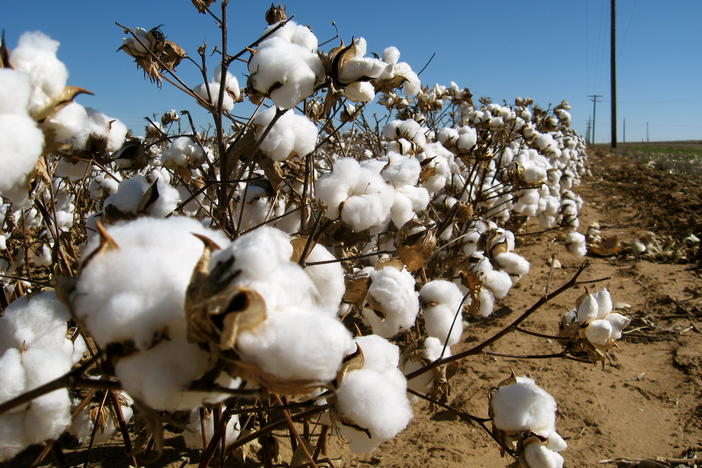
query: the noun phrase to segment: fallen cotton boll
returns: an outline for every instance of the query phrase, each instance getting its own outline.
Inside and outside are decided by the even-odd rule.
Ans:
[[[587,252],[586,239],[584,235],[575,231],[571,231],[566,237],[566,246],[570,253],[574,254],[577,258],[581,258],[585,256]]]
[[[528,431],[543,437],[548,437],[555,429],[555,421],[557,405],[555,399],[528,377],[521,376],[516,378],[516,382],[511,384],[500,387],[493,394],[490,403],[495,427],[507,433],[517,433]]]
[[[528,468],[562,468],[564,463],[564,458],[556,451],[549,448],[544,444],[537,442],[531,442],[524,447],[523,460],[528,466]]]

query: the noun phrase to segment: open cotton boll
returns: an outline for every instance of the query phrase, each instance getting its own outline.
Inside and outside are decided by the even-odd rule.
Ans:
[[[37,126],[35,121],[25,114],[0,114],[0,168],[0,195],[20,204],[24,203],[27,199],[27,188],[25,187],[29,173],[33,170],[39,157],[43,151],[44,139],[43,133]]]
[[[261,143],[260,147],[261,151],[275,161],[282,161],[294,156],[305,156],[315,149],[318,134],[316,126],[304,115],[297,114],[291,109],[278,118]],[[253,123],[256,128],[256,139],[260,140],[276,114],[276,109],[272,107],[254,117]]]
[[[500,430],[511,433],[530,431],[543,437],[548,437],[555,429],[555,421],[557,405],[554,398],[535,383],[532,379],[522,376],[518,376],[515,383],[498,388],[492,396],[491,403],[494,425]]]
[[[219,103],[220,85],[218,82],[212,81],[214,82],[202,83],[193,89],[194,93],[201,98],[205,102],[212,106],[216,107]],[[235,102],[233,98],[226,92],[224,91],[222,101],[222,110],[225,112],[229,112],[234,108]],[[202,103],[199,100],[198,103]]]
[[[138,174],[133,177],[122,180],[119,184],[117,192],[107,197],[104,203],[104,207],[111,205],[123,213],[136,213],[142,201],[144,193],[148,190],[149,185],[146,179],[143,175]]]
[[[27,114],[27,107],[29,103],[30,93],[30,86],[29,79],[27,75],[18,71],[3,67],[0,71],[0,114]]]
[[[512,281],[508,273],[504,271],[490,269],[483,274],[482,277],[483,285],[491,290],[496,299],[502,299],[506,297],[512,286]]]
[[[601,319],[595,319],[589,323],[584,332],[587,340],[594,344],[605,345],[609,342],[613,330],[612,325],[609,321]]]
[[[195,450],[204,450],[214,434],[214,425],[215,417],[209,410],[205,410],[205,416],[204,421],[201,421],[200,408],[195,408],[190,411],[189,420],[182,435],[186,446],[190,449]],[[237,440],[241,431],[241,427],[238,415],[232,415],[227,422],[224,435],[224,445],[227,447]],[[205,431],[204,439],[202,432],[203,424]]]
[[[342,221],[357,232],[382,224],[388,219],[395,195],[393,188],[384,181],[380,174],[372,170],[361,166],[354,158],[341,158],[334,162],[332,171],[320,177],[315,184],[315,197],[326,205],[326,216],[333,220],[340,216]]]
[[[278,30],[270,37],[264,40],[249,62],[248,69],[250,74],[249,81],[251,86],[257,91],[270,97],[278,107],[291,108],[304,99],[312,95],[318,82],[322,80],[325,74],[321,61],[316,52],[317,40],[313,33],[306,27],[297,25],[294,21],[289,21],[286,25]]]
[[[406,395],[406,382],[399,370],[395,370],[398,378],[389,378],[384,374],[372,369],[365,368],[348,372],[345,376],[335,394],[336,398],[336,409],[342,419],[367,430],[370,436],[366,433],[342,424],[339,427],[340,434],[349,441],[353,452],[358,453],[366,453],[372,451],[382,443],[394,437],[407,426],[412,416],[412,409]]]
[[[256,365],[266,373],[284,380],[300,380],[317,382],[321,385],[335,378],[344,357],[356,349],[350,333],[339,320],[329,316],[291,307],[281,313],[269,315],[265,321],[254,329],[241,332],[238,337],[236,347],[242,360]]]
[[[344,271],[340,262],[334,262],[325,264],[313,265],[308,265],[304,267],[304,271],[310,278],[314,284],[317,290],[317,296],[316,301],[320,308],[326,311],[334,317],[338,314],[340,305],[345,291],[345,284]],[[306,258],[305,262],[310,263],[323,261],[336,260],[335,256],[321,244],[316,244]]]
[[[107,116],[96,109],[86,108],[88,119],[89,134],[92,138],[104,141],[106,152],[111,153],[115,152],[121,148],[124,143],[128,129],[121,121]]]
[[[494,257],[496,261],[502,269],[510,275],[520,277],[528,273],[530,268],[529,262],[520,255],[513,252],[503,252],[498,254]]]
[[[597,314],[597,318],[603,318],[612,312],[613,306],[610,293],[607,288],[604,288],[593,295],[597,303],[598,312]]]
[[[232,73],[227,70],[225,74],[225,89],[235,102],[239,100],[241,95],[241,91],[238,80]],[[216,83],[220,84],[222,80],[221,65],[218,65],[215,70],[213,76]]]
[[[398,368],[400,355],[399,347],[386,339],[377,335],[374,334],[356,337],[355,342],[361,347],[364,358],[363,369],[371,369],[381,373],[385,373]]]
[[[29,78],[31,86],[31,94],[28,109],[31,114],[36,114],[50,104],[64,89],[68,76],[67,67],[55,56],[60,44],[40,31],[34,32],[27,32],[21,35],[17,46],[10,55],[10,64],[15,70],[25,73]]]
[[[184,167],[197,164],[204,159],[205,153],[201,146],[196,143],[188,136],[179,137],[172,141],[168,148],[164,151],[161,158],[164,165],[168,167],[172,167],[177,166]]]
[[[398,48],[394,46],[390,46],[383,50],[383,61],[389,64],[396,64],[398,61],[400,56],[400,52]]]
[[[431,303],[440,304],[445,304],[455,311],[460,305],[463,299],[463,295],[458,287],[455,283],[445,280],[433,280],[423,285],[419,292],[419,296],[422,303],[431,305]]]
[[[228,241],[222,234],[204,227],[194,219],[182,217],[172,217],[167,219],[143,218],[108,227],[109,234],[120,247],[103,250],[94,256],[83,266],[72,299],[74,310],[100,346],[105,346],[110,343],[133,341],[137,349],[147,349],[154,339],[172,327],[185,328],[184,306],[185,292],[195,266],[203,251],[202,241],[196,238],[193,233],[204,235],[222,245]],[[83,258],[89,258],[98,246],[98,238],[92,238],[83,253]]]
[[[386,338],[391,338],[401,331],[407,330],[414,324],[419,307],[418,296],[414,289],[415,281],[413,276],[405,269],[399,270],[393,267],[387,267],[380,270],[373,270],[370,275],[371,283],[368,291],[367,302],[373,309],[364,308],[363,315],[370,324],[374,333]],[[377,310],[382,314],[382,318],[373,310]]]
[[[88,114],[85,108],[81,105],[75,102],[70,102],[50,117],[44,122],[43,127],[53,132],[54,137],[57,142],[67,144],[73,149],[77,151],[84,149],[90,133],[90,126]]]
[[[343,96],[353,102],[366,103],[372,101],[374,98],[376,93],[375,88],[371,82],[365,81],[355,81],[341,88]]]
[[[187,341],[183,325],[182,330],[148,349],[120,358],[115,365],[115,373],[125,390],[134,398],[154,409],[171,411],[178,410],[187,410],[200,406],[206,402],[219,402],[228,396],[223,394],[193,391],[187,390],[190,384],[201,377],[213,366],[209,354],[198,346]]]

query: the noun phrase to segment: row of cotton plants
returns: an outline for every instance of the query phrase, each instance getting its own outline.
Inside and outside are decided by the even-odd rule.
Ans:
[[[0,458],[7,461],[32,444],[44,442],[53,448],[65,430],[81,445],[105,442],[118,431],[129,448],[132,414],[147,420],[154,446],[159,447],[163,422],[179,416],[187,446],[208,456],[227,445],[226,455],[279,427],[271,424],[275,408],[283,408],[297,459],[314,464],[329,434],[337,434],[357,452],[369,452],[401,433],[417,410],[407,392],[443,405],[449,388],[445,363],[471,355],[462,341],[469,321],[487,317],[529,271],[529,261],[518,253],[518,234],[527,229],[562,229],[566,235],[565,247],[578,258],[586,254],[585,237],[577,231],[582,200],[574,191],[585,171],[585,141],[571,129],[567,102],[547,111],[520,97],[511,105],[472,101],[471,92],[456,85],[426,87],[394,46],[374,55],[362,36],[321,50],[317,36],[307,27],[288,20],[283,7],[271,7],[261,38],[236,55],[223,55],[211,73],[202,67],[202,82],[186,84],[176,71],[188,54],[160,29],[126,28],[121,47],[154,82],[175,84],[213,115],[214,133],[198,132],[188,113],[169,110],[157,121],[151,120],[138,138],[119,121],[72,100],[87,90],[67,85],[68,71],[57,55],[59,43],[39,32],[23,34],[12,51],[4,43],[0,73],[0,194],[0,268],[4,314],[0,321]],[[530,468],[562,467],[565,443],[555,430],[556,401],[528,377],[516,377],[495,389],[485,412],[501,448]],[[604,360],[629,320],[614,311],[607,290],[581,298],[575,310],[565,314],[559,329],[565,352],[592,361]],[[364,120],[363,107],[375,100],[387,109],[387,117],[374,129]],[[313,446],[307,428],[301,436],[294,420],[308,415],[323,426]],[[258,107],[244,120],[231,111],[245,99]],[[212,2],[192,2],[224,27]],[[34,398],[25,392],[46,384],[51,387]],[[241,58],[248,58],[246,69],[235,69]]]

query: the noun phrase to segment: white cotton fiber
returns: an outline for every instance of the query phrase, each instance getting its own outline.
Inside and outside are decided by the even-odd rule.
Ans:
[[[425,327],[427,334],[431,337],[439,338],[442,342],[446,341],[451,346],[459,342],[463,331],[463,324],[462,315],[459,311],[457,318],[456,315],[457,311],[444,304],[439,304],[432,306],[424,307],[423,312]]]
[[[564,463],[564,458],[557,452],[549,449],[543,444],[537,442],[533,442],[526,445],[523,456],[529,468],[562,468]]]
[[[510,275],[518,276],[521,277],[529,272],[530,265],[528,261],[518,254],[511,252],[503,252],[498,254],[494,257],[496,261],[502,269]]]
[[[275,161],[282,161],[294,156],[304,157],[315,149],[318,133],[315,125],[305,116],[289,110],[278,118],[261,143],[260,147],[261,151]],[[254,117],[253,123],[256,129],[256,140],[260,140],[276,113],[276,109],[272,107]]]
[[[207,83],[202,83],[193,89],[196,95],[211,106],[216,107],[219,101],[220,85],[218,82],[209,82]],[[235,103],[233,98],[227,92],[223,92],[222,109],[225,113],[231,111],[234,107]]]
[[[344,272],[341,262],[334,262],[323,264],[305,266],[304,271],[310,278],[314,284],[317,290],[316,301],[320,308],[326,311],[332,316],[336,316],[339,311],[339,307],[345,291],[345,283]],[[336,260],[335,256],[321,244],[315,244],[305,261],[309,263],[323,261]]]
[[[29,174],[34,168],[42,152],[44,143],[44,135],[33,120],[27,114],[0,114],[0,168],[0,195],[20,203],[27,198],[27,190],[25,186]]]
[[[585,335],[588,341],[595,344],[602,345],[606,345],[610,339],[613,330],[612,325],[609,321],[601,319],[596,319],[591,321],[585,329]]]
[[[355,342],[361,347],[364,358],[364,364],[363,368],[368,369],[372,369],[381,373],[385,373],[398,367],[400,354],[399,347],[386,339],[374,334],[356,337]]]
[[[556,402],[554,398],[537,385],[531,378],[523,377],[517,377],[517,382],[512,384],[500,387],[493,395],[491,402],[495,427],[506,432],[515,433],[526,431],[530,431],[540,436],[547,437],[555,430]]]
[[[29,80],[27,75],[18,71],[3,67],[0,71],[0,114],[27,114],[27,107],[29,102],[30,92],[30,87]]]
[[[373,450],[383,442],[392,438],[406,427],[412,416],[412,410],[406,395],[406,389],[401,380],[387,378],[376,370],[364,368],[347,373],[336,392],[336,408],[340,416],[354,424],[368,430],[370,439],[366,433],[341,425],[340,428],[341,434],[350,441],[352,450],[357,453],[365,453]]]
[[[166,150],[162,153],[162,161],[165,166],[170,167],[176,166],[185,167],[191,165],[196,165],[204,159],[205,154],[202,148],[189,137],[184,136],[174,139]]]
[[[242,360],[255,364],[265,372],[283,380],[307,380],[323,383],[330,381],[335,377],[345,355],[354,351],[355,347],[351,335],[341,322],[334,318],[324,315],[291,308],[283,312],[269,316],[263,323],[252,330],[243,332],[239,335],[236,347]]]
[[[414,323],[419,307],[418,296],[414,289],[415,279],[406,269],[400,270],[393,267],[387,267],[380,270],[373,270],[370,275],[371,283],[369,288],[367,301],[372,307],[377,309],[383,315],[382,319],[376,312],[368,308],[364,308],[363,315],[370,323],[374,333],[386,338],[392,337],[401,331],[409,329]]]
[[[166,219],[143,218],[109,227],[108,231],[120,248],[107,250],[94,256],[82,269],[73,298],[73,304],[76,315],[83,321],[100,346],[133,340],[137,348],[142,349],[149,347],[152,341],[171,326],[184,327],[184,297],[195,265],[203,252],[203,243],[192,234],[202,234],[221,244],[227,242],[223,235],[205,228],[197,220],[181,217],[173,217]],[[95,235],[86,248],[82,258],[86,258],[98,247],[98,240]]]
[[[53,40],[40,31],[28,32],[21,34],[17,47],[11,52],[10,63],[14,69],[28,75],[31,85],[31,96],[29,104],[29,112],[34,114],[40,111],[62,92],[66,84],[68,76],[67,67],[55,56],[59,46],[59,41]]]
[[[597,301],[592,294],[586,294],[584,298],[581,300],[580,304],[577,308],[577,318],[578,322],[583,323],[596,319],[598,315],[598,306]]]
[[[593,295],[597,303],[598,312],[597,314],[597,318],[603,318],[612,312],[613,306],[610,293],[609,293],[608,289],[604,288]]]

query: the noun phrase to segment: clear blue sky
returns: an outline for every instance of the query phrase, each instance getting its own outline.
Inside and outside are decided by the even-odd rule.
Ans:
[[[285,5],[298,22],[311,26],[321,42],[334,36],[333,20],[347,43],[353,35],[366,37],[369,51],[380,52],[390,44],[399,47],[402,56],[417,72],[436,51],[436,56],[421,77],[424,84],[455,82],[471,89],[475,97],[488,96],[495,101],[512,101],[515,96],[530,96],[543,106],[566,99],[572,104],[573,126],[583,135],[593,107],[588,94],[604,95],[597,109],[596,141],[608,141],[610,133],[609,36],[609,0],[518,0],[484,1],[450,0],[429,2],[365,0],[351,2],[290,0]],[[165,84],[160,90],[146,80],[125,54],[116,51],[124,34],[113,22],[149,28],[161,24],[168,38],[180,44],[193,55],[204,40],[210,47],[217,43],[218,33],[208,16],[198,14],[189,0],[125,0],[114,2],[75,0],[67,1],[6,1],[0,21],[10,47],[14,47],[21,32],[39,29],[61,42],[59,57],[69,67],[69,84],[86,87],[96,95],[78,98],[81,103],[119,118],[141,135],[144,116],[173,109],[198,109],[194,102]],[[646,138],[647,122],[651,140],[702,139],[702,36],[698,33],[702,9],[701,0],[618,0],[618,92],[619,140],[623,137],[622,119],[626,119],[626,140],[635,142]],[[230,50],[236,50],[257,38],[265,26],[263,14],[270,2],[230,2]],[[186,63],[178,70],[192,87],[202,82]],[[237,64],[232,70],[244,85],[245,64]]]

